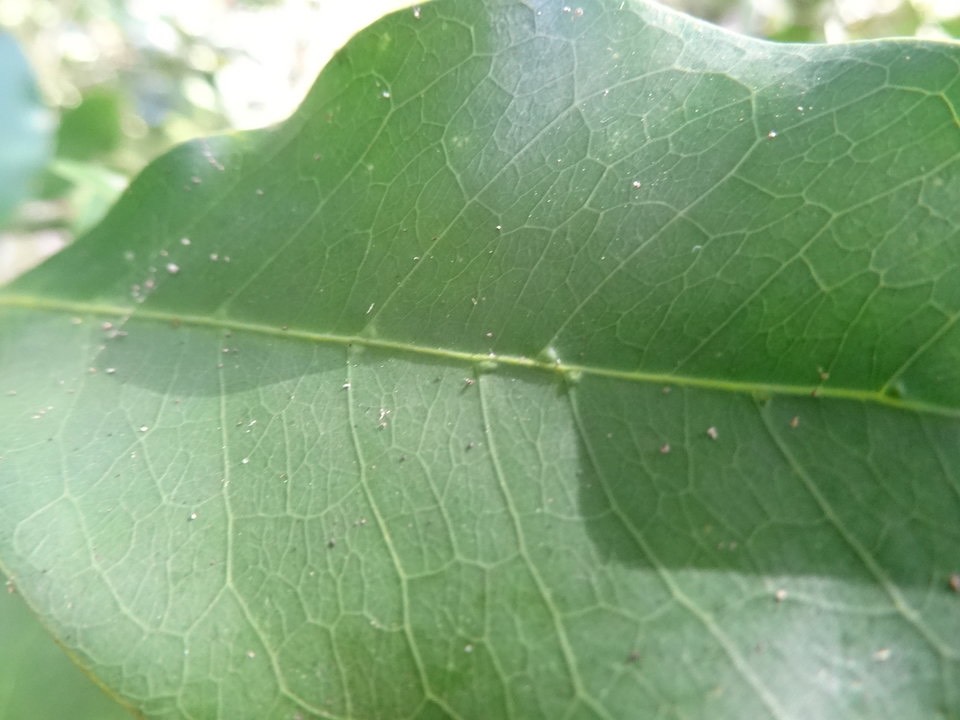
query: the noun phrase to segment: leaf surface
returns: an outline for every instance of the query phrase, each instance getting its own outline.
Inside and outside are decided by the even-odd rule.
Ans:
[[[153,718],[302,718],[951,717],[960,713],[960,600],[948,584],[960,561],[960,336],[955,322],[960,308],[960,47],[909,40],[826,47],[779,46],[740,38],[640,3],[442,2],[388,17],[354,39],[325,69],[299,112],[278,128],[184,145],[150,167],[89,236],[0,294],[0,422],[0,557],[39,614],[106,684]]]

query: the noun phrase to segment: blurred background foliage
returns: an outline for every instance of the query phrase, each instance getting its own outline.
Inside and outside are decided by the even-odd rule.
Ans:
[[[390,10],[414,4],[408,0],[19,0],[0,0],[0,284],[67,244],[99,220],[134,175],[149,161],[175,144],[199,136],[266,125],[282,120],[296,107],[328,58],[351,34]],[[940,40],[960,36],[960,0],[666,0],[671,6],[743,34],[787,42],[833,42],[889,36],[915,36]],[[65,717],[87,720],[130,716],[99,691],[59,650],[18,600],[13,581],[8,581],[0,601],[0,718]]]

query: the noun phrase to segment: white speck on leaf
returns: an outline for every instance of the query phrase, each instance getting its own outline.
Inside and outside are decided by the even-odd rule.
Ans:
[[[175,263],[171,262],[166,265],[166,269],[169,274],[174,275],[178,274],[180,271],[180,266]]]
[[[776,602],[780,603],[786,600],[788,596],[788,592],[785,589],[781,588],[776,590],[774,594],[774,598]]]
[[[710,426],[706,431],[707,436],[712,440],[717,440],[719,435],[717,430],[715,426]]]
[[[632,187],[635,189],[639,189],[642,187],[642,183],[638,180],[634,180],[633,182],[632,180]]]
[[[890,659],[891,653],[891,648],[881,648],[874,652],[872,657],[875,661],[880,662],[885,662]]]
[[[767,135],[768,139],[773,139],[777,137],[778,133],[774,130],[770,130]]]
[[[191,240],[187,237],[182,237],[179,241],[181,245],[185,246],[189,246],[191,244]]]

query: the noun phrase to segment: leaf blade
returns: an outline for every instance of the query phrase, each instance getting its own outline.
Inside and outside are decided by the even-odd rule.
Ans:
[[[501,3],[488,9],[439,3],[389,19],[359,37],[327,68],[299,115],[277,130],[186,145],[150,169],[87,240],[4,292],[0,368],[23,387],[5,400],[0,545],[34,595],[70,596],[73,606],[48,605],[54,627],[86,627],[108,607],[117,622],[75,642],[109,685],[156,716],[474,717],[489,705],[508,717],[619,717],[632,711],[768,717],[951,713],[957,702],[956,599],[946,587],[957,539],[956,412],[952,337],[957,137],[947,112],[957,89],[942,71],[958,56],[952,46],[884,42],[845,48],[779,47],[738,39],[648,7],[562,9]],[[65,342],[76,354],[35,359],[53,342]],[[912,120],[913,95],[934,99],[935,108]],[[142,645],[128,669],[115,658]],[[857,127],[853,109],[878,111]],[[171,665],[149,666],[156,652]]]

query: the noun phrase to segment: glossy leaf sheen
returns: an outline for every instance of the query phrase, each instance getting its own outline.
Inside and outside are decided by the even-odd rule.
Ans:
[[[358,36],[326,68],[298,114],[275,130],[195,142],[154,163],[92,234],[0,295],[0,378],[14,394],[0,398],[0,547],[5,566],[50,626],[108,685],[154,718],[298,718],[950,717],[960,713],[960,598],[948,587],[960,540],[960,263],[960,47],[908,41],[825,47],[777,46],[736,37],[640,3],[480,3],[462,0],[395,14]]]

